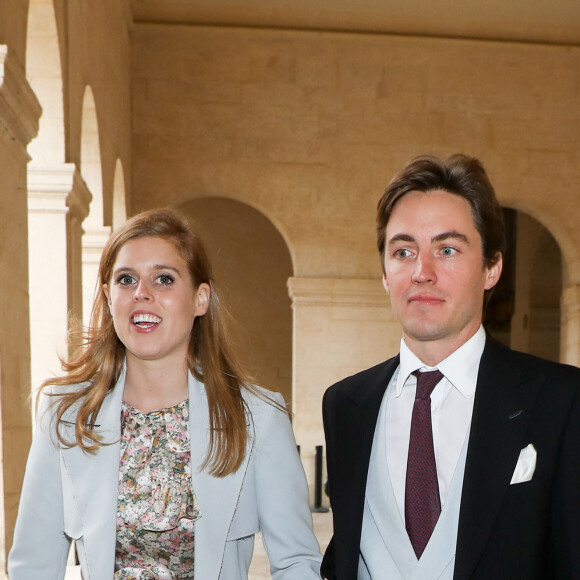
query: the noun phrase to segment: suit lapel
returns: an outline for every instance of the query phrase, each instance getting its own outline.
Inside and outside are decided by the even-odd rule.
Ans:
[[[524,369],[519,366],[509,350],[488,337],[480,365],[467,455],[459,521],[456,560],[454,580],[465,580],[471,576],[483,552],[501,507],[502,501],[507,490],[521,449],[527,443],[524,439],[542,377],[527,377]]]
[[[201,512],[201,518],[195,522],[195,576],[209,580],[217,580],[220,574],[228,532],[234,515],[252,450],[253,440],[249,444],[245,459],[239,469],[234,473],[222,478],[215,477],[201,469],[207,454],[209,439],[209,412],[205,387],[190,374],[189,379],[190,436],[192,484]]]
[[[381,402],[390,379],[399,363],[399,356],[339,384],[332,403],[324,412],[328,417],[325,428],[329,446],[336,450],[341,459],[339,464],[330,459],[328,466],[334,472],[328,476],[332,484],[331,492],[335,523],[335,532],[334,539],[337,567],[341,569],[341,577],[347,578],[356,577],[366,488],[371,450]]]

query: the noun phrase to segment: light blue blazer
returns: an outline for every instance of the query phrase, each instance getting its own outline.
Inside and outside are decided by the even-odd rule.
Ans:
[[[253,551],[255,533],[261,530],[274,579],[297,580],[320,579],[320,548],[312,530],[312,520],[308,505],[308,490],[289,419],[282,411],[250,394],[244,395],[249,409],[249,438],[247,455],[238,471],[223,478],[217,478],[200,469],[207,452],[209,416],[205,386],[189,374],[189,427],[192,469],[192,484],[203,516],[195,522],[195,578],[199,580],[246,580]],[[40,411],[26,470],[12,549],[7,563],[10,580],[59,580],[64,578],[71,539],[75,540],[84,580],[112,580],[114,572],[119,457],[120,418],[125,372],[106,398],[94,426],[111,445],[101,447],[96,455],[87,454],[77,447],[66,449],[56,441],[51,413]],[[273,395],[276,401],[283,403],[281,395]],[[74,416],[70,416],[70,428],[74,429]]]

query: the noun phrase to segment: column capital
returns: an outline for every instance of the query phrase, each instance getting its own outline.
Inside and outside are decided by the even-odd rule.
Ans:
[[[361,306],[386,308],[390,305],[390,300],[379,279],[333,278],[290,277],[288,281],[288,288],[293,308],[299,305],[334,306]]]
[[[16,155],[22,157],[26,163],[30,160],[26,150],[27,144],[38,134],[39,121],[42,111],[40,104],[25,76],[23,69],[6,45],[0,45],[0,137],[12,147]]]
[[[92,197],[86,184],[82,178],[75,164],[69,163],[64,163],[56,166],[45,166],[29,165],[27,170],[28,184],[28,205],[29,213],[68,213],[80,223],[86,218],[89,212],[89,207]]]
[[[112,232],[112,228],[109,226],[103,226],[99,227],[85,228],[83,236],[83,247],[88,248],[104,248],[105,245]]]

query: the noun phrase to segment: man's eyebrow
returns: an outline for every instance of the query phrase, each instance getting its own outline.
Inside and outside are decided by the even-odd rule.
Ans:
[[[412,236],[408,234],[400,233],[402,234],[397,234],[388,240],[388,245],[392,245],[396,243],[401,241],[406,242],[415,242],[415,238]]]
[[[451,230],[438,234],[431,239],[432,242],[439,242],[444,241],[450,239],[454,239],[462,242],[469,245],[470,243],[468,238],[466,235],[454,230]],[[412,243],[416,241],[414,236],[409,234],[401,233],[395,235],[388,240],[388,245],[392,245],[401,242],[410,242]]]
[[[470,244],[468,237],[464,234],[461,233],[454,230],[451,230],[437,235],[432,238],[432,242],[439,242],[444,241],[450,239],[454,239],[462,242],[468,245]]]

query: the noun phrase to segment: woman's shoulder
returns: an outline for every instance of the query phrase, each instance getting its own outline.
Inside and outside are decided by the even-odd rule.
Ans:
[[[58,397],[67,396],[68,394],[77,393],[86,389],[92,384],[88,381],[84,382],[67,384],[48,384],[40,389],[40,396]]]
[[[41,387],[37,392],[37,409],[38,415],[47,415],[51,417],[55,414],[58,406],[68,396],[79,393],[88,387],[90,383],[81,383],[79,384],[69,384],[65,385],[57,384],[51,384]]]
[[[258,385],[250,385],[242,388],[242,395],[246,404],[252,413],[257,412],[261,413],[274,411],[285,412],[286,406],[283,396],[279,393]]]
[[[61,384],[49,384],[39,389],[38,396],[41,406],[50,407],[64,399],[77,396],[90,389],[91,383],[89,382],[82,382],[84,383]]]

